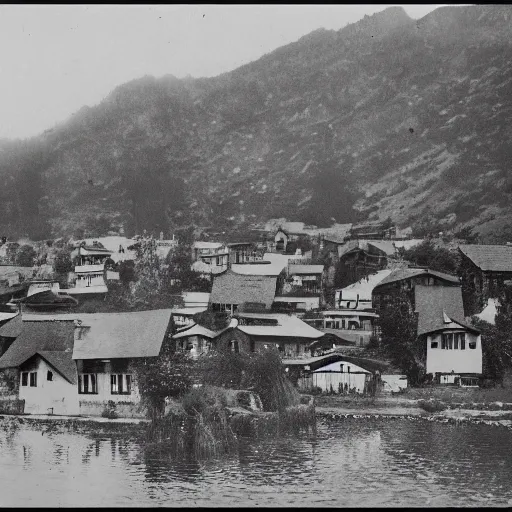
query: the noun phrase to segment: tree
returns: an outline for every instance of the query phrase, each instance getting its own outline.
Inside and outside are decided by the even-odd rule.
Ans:
[[[144,401],[150,406],[151,410],[154,414],[162,410],[166,398],[180,396],[187,392],[192,386],[191,373],[193,362],[187,355],[180,353],[176,353],[173,349],[172,341],[166,337],[160,353],[158,357],[146,358],[138,360],[135,364],[135,371],[139,390]]]
[[[34,265],[34,261],[37,255],[36,251],[32,246],[25,244],[18,248],[16,253],[15,260],[16,265],[27,267],[31,267]]]
[[[425,240],[420,244],[407,250],[402,252],[403,258],[412,263],[419,266],[428,267],[429,269],[456,275],[459,265],[459,259],[457,254],[445,248],[435,246],[431,240]]]
[[[72,263],[69,249],[65,248],[58,251],[55,256],[53,266],[54,270],[57,274],[64,275],[73,270],[73,265]]]
[[[417,320],[410,301],[404,291],[393,296],[381,313],[380,322],[383,348],[393,363],[401,369],[407,376],[411,386],[419,385],[425,377],[426,363],[426,346],[417,337]]]

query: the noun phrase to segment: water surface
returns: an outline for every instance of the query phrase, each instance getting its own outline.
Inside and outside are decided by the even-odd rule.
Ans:
[[[422,421],[350,418],[333,422],[320,422],[317,435],[241,442],[238,452],[233,457],[201,464],[190,462],[173,463],[162,455],[147,457],[135,440],[105,437],[97,438],[75,433],[42,432],[28,425],[0,430],[0,479],[2,483],[0,506],[181,506],[501,506],[512,505],[512,432],[504,428],[481,425],[453,425]]]

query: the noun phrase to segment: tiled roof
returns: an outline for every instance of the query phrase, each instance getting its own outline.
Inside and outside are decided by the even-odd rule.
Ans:
[[[172,336],[173,339],[179,339],[191,336],[201,336],[213,339],[219,334],[219,331],[213,331],[202,326],[197,324],[192,325],[192,326],[177,333]]]
[[[410,268],[399,268],[401,269],[396,269],[392,272],[377,285],[376,284],[375,288],[391,283],[411,278],[417,276],[426,275],[424,276],[430,275],[437,278],[451,283],[458,284],[460,283],[459,278],[448,274],[428,269]]]
[[[42,351],[58,351],[63,352],[67,350],[70,354],[73,348],[74,331],[75,325],[73,321],[56,321],[48,320],[35,322],[29,321],[23,321],[21,332],[9,348],[0,359],[0,368],[10,368],[17,367],[31,357],[37,352]]]
[[[75,361],[73,361],[71,349],[68,351],[38,351],[37,353],[60,373],[72,384],[77,384],[77,370]]]
[[[445,315],[450,320],[462,326],[478,332],[475,328],[470,326],[465,322],[462,298],[462,292],[461,287],[427,286],[417,285],[415,288],[415,305],[418,316],[417,336],[431,332],[446,329]]]
[[[228,270],[222,274],[215,276],[210,297],[210,303],[239,304],[248,303],[263,303],[268,308],[270,308],[275,296],[277,280],[276,276],[256,275],[244,275],[236,273],[231,270]]]
[[[395,254],[395,247],[392,240],[382,240],[360,239],[348,241],[345,245],[338,246],[338,254],[340,257],[350,252],[357,250],[369,251],[371,246],[386,254],[387,256],[391,256]]]
[[[316,339],[322,337],[324,333],[310,326],[297,317],[290,315],[274,313],[276,314],[264,314],[260,315],[256,314],[251,317],[256,318],[276,319],[279,325],[256,325],[252,326],[238,325],[237,328],[248,335],[255,336],[264,336],[287,337],[305,338]]]
[[[172,309],[167,309],[131,312],[123,313],[97,313],[74,315],[79,317],[84,327],[88,325],[89,329],[84,329],[81,339],[76,339],[73,354],[73,359],[101,359],[124,358],[154,357],[158,356],[169,325]]]
[[[288,275],[301,275],[322,274],[325,267],[322,265],[316,265],[294,264],[290,264],[288,267]]]
[[[22,318],[20,314],[18,314],[3,325],[0,329],[0,336],[14,338],[18,337],[21,332],[22,328]]]
[[[467,245],[460,245],[459,250],[473,262],[477,266],[482,270],[489,271],[512,272],[512,246],[496,245],[477,245],[469,244]]]

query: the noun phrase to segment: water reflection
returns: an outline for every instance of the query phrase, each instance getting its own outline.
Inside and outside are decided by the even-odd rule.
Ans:
[[[505,429],[479,425],[456,426],[419,421],[347,419],[319,425],[317,436],[307,435],[259,440],[241,440],[237,453],[230,457],[199,464],[196,460],[172,461],[163,453],[145,452],[135,441],[120,437],[93,437],[79,434],[52,432],[46,435],[25,425],[14,428],[0,428],[0,479],[2,483],[0,506],[268,506],[429,506],[504,505],[512,503],[512,433]]]

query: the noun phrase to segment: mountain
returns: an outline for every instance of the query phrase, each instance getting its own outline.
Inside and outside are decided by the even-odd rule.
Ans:
[[[512,7],[508,5],[479,5],[464,7],[441,7],[419,20],[410,19],[401,7],[391,7],[336,31],[320,29],[231,72],[212,78],[143,77],[118,87],[96,107],[84,107],[59,126],[25,142],[0,140],[0,233],[43,237],[116,231],[122,226],[127,234],[143,231],[164,232],[186,225],[211,226],[229,230],[279,217],[319,225],[391,218],[401,227],[433,225],[452,229],[470,226],[485,234],[512,223],[510,163],[512,159]]]

